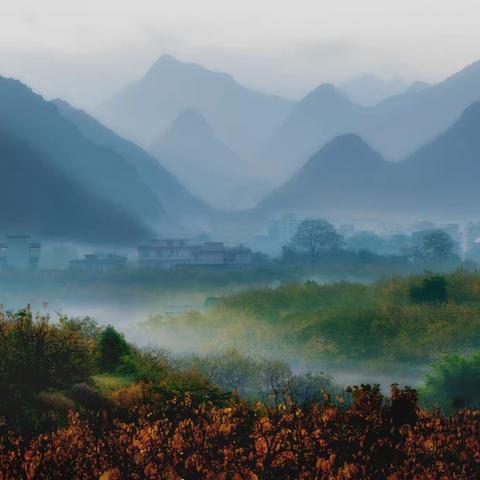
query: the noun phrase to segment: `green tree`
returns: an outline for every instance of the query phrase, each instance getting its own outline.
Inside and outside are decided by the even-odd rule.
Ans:
[[[464,357],[457,355],[452,355],[448,356],[433,366],[427,375],[423,386],[420,390],[421,399],[425,405],[430,406],[438,405],[447,410],[466,407],[475,408],[480,408],[480,352],[470,357]]]
[[[343,237],[335,230],[334,226],[325,220],[317,219],[309,219],[301,222],[291,242],[293,249],[305,255],[312,260],[316,259],[323,254],[341,247],[343,243]]]
[[[100,359],[99,357],[100,368],[106,370],[113,370],[120,365],[121,358],[131,353],[131,348],[121,333],[117,332],[113,326],[109,325],[101,332],[98,342]]]

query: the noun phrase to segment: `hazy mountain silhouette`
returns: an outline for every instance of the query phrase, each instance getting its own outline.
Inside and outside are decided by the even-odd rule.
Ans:
[[[326,214],[345,213],[387,215],[397,214],[408,215],[433,215],[439,217],[449,214],[461,218],[478,212],[480,193],[478,186],[480,178],[480,101],[468,107],[453,125],[429,144],[421,148],[405,160],[395,163],[387,162],[358,136],[351,134],[339,136],[327,144],[316,154],[287,182],[264,199],[259,206],[260,211],[296,211],[305,213]]]
[[[358,209],[363,210],[375,208],[386,192],[385,188],[394,165],[387,162],[358,136],[353,134],[346,134],[336,138],[327,144],[316,154],[287,182],[264,199],[259,209],[283,211],[294,210],[317,213],[333,213],[340,210],[348,210],[352,212]]]
[[[476,102],[466,109],[458,121],[446,131],[429,144],[421,148],[407,159],[398,163],[396,170],[396,180],[399,184],[398,195],[402,195],[403,201],[408,205],[416,206],[420,205],[425,210],[437,212],[451,211],[466,214],[477,213],[480,200],[480,102]]]
[[[453,124],[467,107],[480,99],[480,61],[466,68],[442,82],[427,88],[409,92],[386,100],[375,106],[369,118],[359,130],[367,141],[373,145],[388,159],[403,159],[425,144],[431,141]]]
[[[238,203],[240,193],[248,193],[244,190],[252,188],[252,176],[247,174],[245,165],[229,147],[217,139],[213,131],[203,116],[197,111],[190,109],[180,114],[168,128],[151,150],[151,154],[162,160],[168,168],[172,172],[193,192],[218,209],[237,208],[244,205]]]
[[[417,81],[412,83],[405,89],[405,93],[412,93],[425,90],[433,86],[429,83],[421,81]]]
[[[278,163],[280,171],[289,173],[317,151],[328,141],[334,137],[350,131],[359,135],[388,160],[401,160],[432,140],[454,123],[465,109],[474,102],[480,100],[480,62],[476,62],[437,85],[418,84],[404,93],[385,100],[373,106],[363,106],[357,105],[344,98],[332,87],[321,86],[322,95],[315,90],[296,105],[287,119],[271,138],[262,151],[263,156],[270,165]]]
[[[0,177],[2,181],[0,192],[0,228],[4,234],[30,234],[44,238],[50,238],[91,243],[123,244],[142,240],[150,235],[149,231],[138,222],[129,217],[125,212],[97,195],[77,184],[75,180],[66,175],[49,160],[33,150],[26,144],[0,131]]]
[[[165,212],[155,196],[138,178],[136,169],[122,157],[109,148],[99,146],[84,137],[76,127],[62,117],[56,106],[44,100],[18,81],[0,77],[0,130],[5,136],[25,143],[47,161],[52,169],[71,179],[82,188],[99,198],[124,210],[125,214],[145,224],[159,225],[167,220]]]
[[[297,103],[283,125],[279,128],[263,150],[261,156],[268,165],[268,169],[278,180],[282,181],[287,178],[303,164],[316,151],[327,142],[342,133],[355,132],[355,126],[360,124],[367,108],[356,105],[346,98],[332,84],[323,84]]]
[[[353,102],[361,105],[372,106],[389,97],[403,93],[407,89],[408,85],[405,81],[398,77],[395,77],[390,80],[384,80],[373,74],[368,74],[355,77],[343,83],[340,88],[343,94]]]
[[[121,135],[135,141],[143,147],[150,147],[156,143],[160,136],[179,114],[188,109],[195,109],[204,116],[220,140],[242,156],[247,156],[268,138],[285,117],[292,103],[277,96],[263,94],[241,86],[229,74],[213,72],[195,64],[182,62],[166,54],[156,62],[142,79],[130,85],[100,107],[95,113],[98,118]]]
[[[207,205],[187,191],[164,165],[168,167],[167,160],[159,156],[158,160],[133,143],[119,136],[82,110],[73,107],[65,101],[57,99],[53,102],[65,118],[76,126],[85,137],[98,145],[110,148],[130,163],[136,168],[140,180],[145,183],[156,196],[171,217],[177,220],[191,222],[193,218],[199,220],[209,213]]]

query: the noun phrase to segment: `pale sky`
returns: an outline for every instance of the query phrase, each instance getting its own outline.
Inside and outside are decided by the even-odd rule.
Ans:
[[[79,106],[94,107],[127,83],[140,77],[161,54],[167,53],[187,61],[194,61],[214,70],[230,72],[239,82],[251,87],[293,98],[301,97],[319,84],[327,81],[339,83],[355,75],[373,73],[385,78],[399,75],[408,80],[438,81],[480,58],[480,0],[141,0],[0,0],[0,74],[19,78],[47,97],[61,96]]]

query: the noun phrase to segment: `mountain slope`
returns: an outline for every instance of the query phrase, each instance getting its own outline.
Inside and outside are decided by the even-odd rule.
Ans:
[[[393,167],[374,151],[359,137],[353,134],[347,134],[338,137],[328,143],[316,154],[287,182],[263,200],[260,206],[260,210],[269,210],[284,211],[293,210],[305,212],[324,213],[334,213],[343,210],[356,211],[373,209],[386,192],[386,186]]]
[[[367,108],[356,105],[347,99],[331,84],[323,84],[297,103],[286,120],[269,141],[262,151],[261,157],[267,161],[269,170],[276,175],[277,181],[283,181],[296,171],[312,154],[320,149],[326,142],[343,133],[355,132],[356,125],[360,124]]]
[[[167,55],[160,58],[150,69],[142,79],[130,85],[104,104],[95,112],[95,116],[118,133],[144,147],[151,147],[179,114],[188,109],[195,109],[203,115],[221,141],[242,156],[247,156],[269,137],[288,112],[291,102],[279,97],[263,94],[241,86],[230,75],[210,71],[196,64],[181,62]]]
[[[366,217],[372,212],[377,218],[400,214],[404,217],[415,218],[426,216],[462,219],[478,214],[480,197],[480,101],[469,106],[453,125],[429,144],[421,148],[403,161],[394,163],[386,161],[357,136],[350,134],[337,137],[326,145],[315,155],[287,182],[263,200],[259,207],[259,211],[268,212],[294,211],[318,215],[341,213]]]
[[[401,95],[385,100],[374,107],[369,119],[359,130],[367,141],[374,145],[386,158],[396,160],[403,159],[434,139],[453,124],[460,116],[465,109],[473,103],[480,100],[480,61],[471,65],[440,83],[432,86],[407,92]]]
[[[11,234],[26,233],[41,237],[97,243],[119,244],[137,242],[149,236],[150,232],[138,222],[132,219],[124,212],[90,191],[78,185],[75,181],[64,174],[41,155],[33,150],[24,142],[18,141],[0,130],[0,177],[2,181],[0,192],[0,228],[2,232]]]
[[[204,217],[210,213],[208,207],[184,188],[178,181],[163,165],[167,165],[166,161],[161,156],[154,158],[144,150],[133,143],[119,136],[96,120],[84,111],[74,108],[65,101],[57,99],[53,102],[59,110],[63,117],[76,126],[83,135],[97,145],[110,148],[136,168],[140,180],[146,184],[155,195],[172,218],[181,221],[190,221],[194,218]]]
[[[380,78],[372,74],[368,74],[355,77],[343,83],[340,88],[347,98],[353,102],[362,105],[374,105],[383,100],[392,96],[400,94],[407,89],[408,85],[399,77],[393,78],[387,81]]]
[[[403,195],[412,206],[419,205],[424,209],[430,211],[449,211],[464,215],[478,213],[478,205],[480,201],[480,191],[478,187],[480,180],[480,102],[476,102],[466,109],[458,121],[432,142],[411,155],[408,159],[398,164],[396,170],[397,181],[402,185]]]
[[[241,191],[250,187],[251,182],[245,172],[245,167],[235,153],[227,146],[216,138],[214,133],[203,116],[199,112],[190,109],[180,114],[161,137],[151,150],[151,154],[164,161],[167,167],[193,192],[217,208],[221,209],[238,207],[238,196]]]
[[[359,135],[388,160],[401,160],[433,140],[455,122],[464,110],[473,103],[480,100],[480,61],[467,67],[458,73],[435,85],[418,84],[401,94],[387,99],[373,106],[363,106],[356,105],[344,98],[331,87],[318,87],[324,92],[319,96],[319,88],[308,95],[296,105],[287,119],[266,144],[262,151],[262,155],[270,166],[279,164],[281,170],[294,171],[329,140],[344,133],[353,132]]]
[[[136,169],[122,157],[109,148],[98,146],[84,137],[77,128],[63,118],[56,107],[42,98],[18,81],[0,77],[0,129],[6,136],[22,141],[48,161],[52,169],[56,169],[86,190],[125,211],[130,217],[148,225],[158,225],[168,221],[165,211],[151,191],[138,178]]]

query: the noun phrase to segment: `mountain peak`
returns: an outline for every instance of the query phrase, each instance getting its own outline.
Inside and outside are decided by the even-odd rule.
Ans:
[[[333,84],[329,83],[325,83],[320,85],[308,94],[305,98],[330,98],[340,96],[336,88]]]
[[[299,103],[302,109],[306,108],[315,111],[321,108],[326,108],[331,109],[341,105],[347,106],[348,105],[353,105],[333,84],[325,83],[317,87],[303,98]]]
[[[201,113],[194,109],[187,109],[179,114],[168,128],[165,134],[168,136],[173,134],[183,136],[186,138],[193,135],[198,136],[213,136],[213,131],[205,118]]]
[[[309,162],[334,162],[338,165],[340,163],[345,164],[345,163],[349,164],[373,160],[379,160],[384,161],[377,152],[375,152],[359,135],[352,133],[348,133],[336,137],[328,143],[316,154],[311,158]]]
[[[364,141],[362,137],[354,133],[347,133],[338,136],[331,140],[325,147],[334,148],[336,149],[341,148],[349,148],[347,149],[356,148],[371,149],[371,147]]]
[[[195,75],[201,78],[207,77],[208,78],[220,78],[230,81],[234,81],[232,76],[226,73],[213,71],[193,62],[188,62],[180,60],[173,56],[168,54],[164,54],[153,64],[146,74],[145,79],[153,78],[155,79],[160,75],[164,75],[166,74],[189,76]]]

